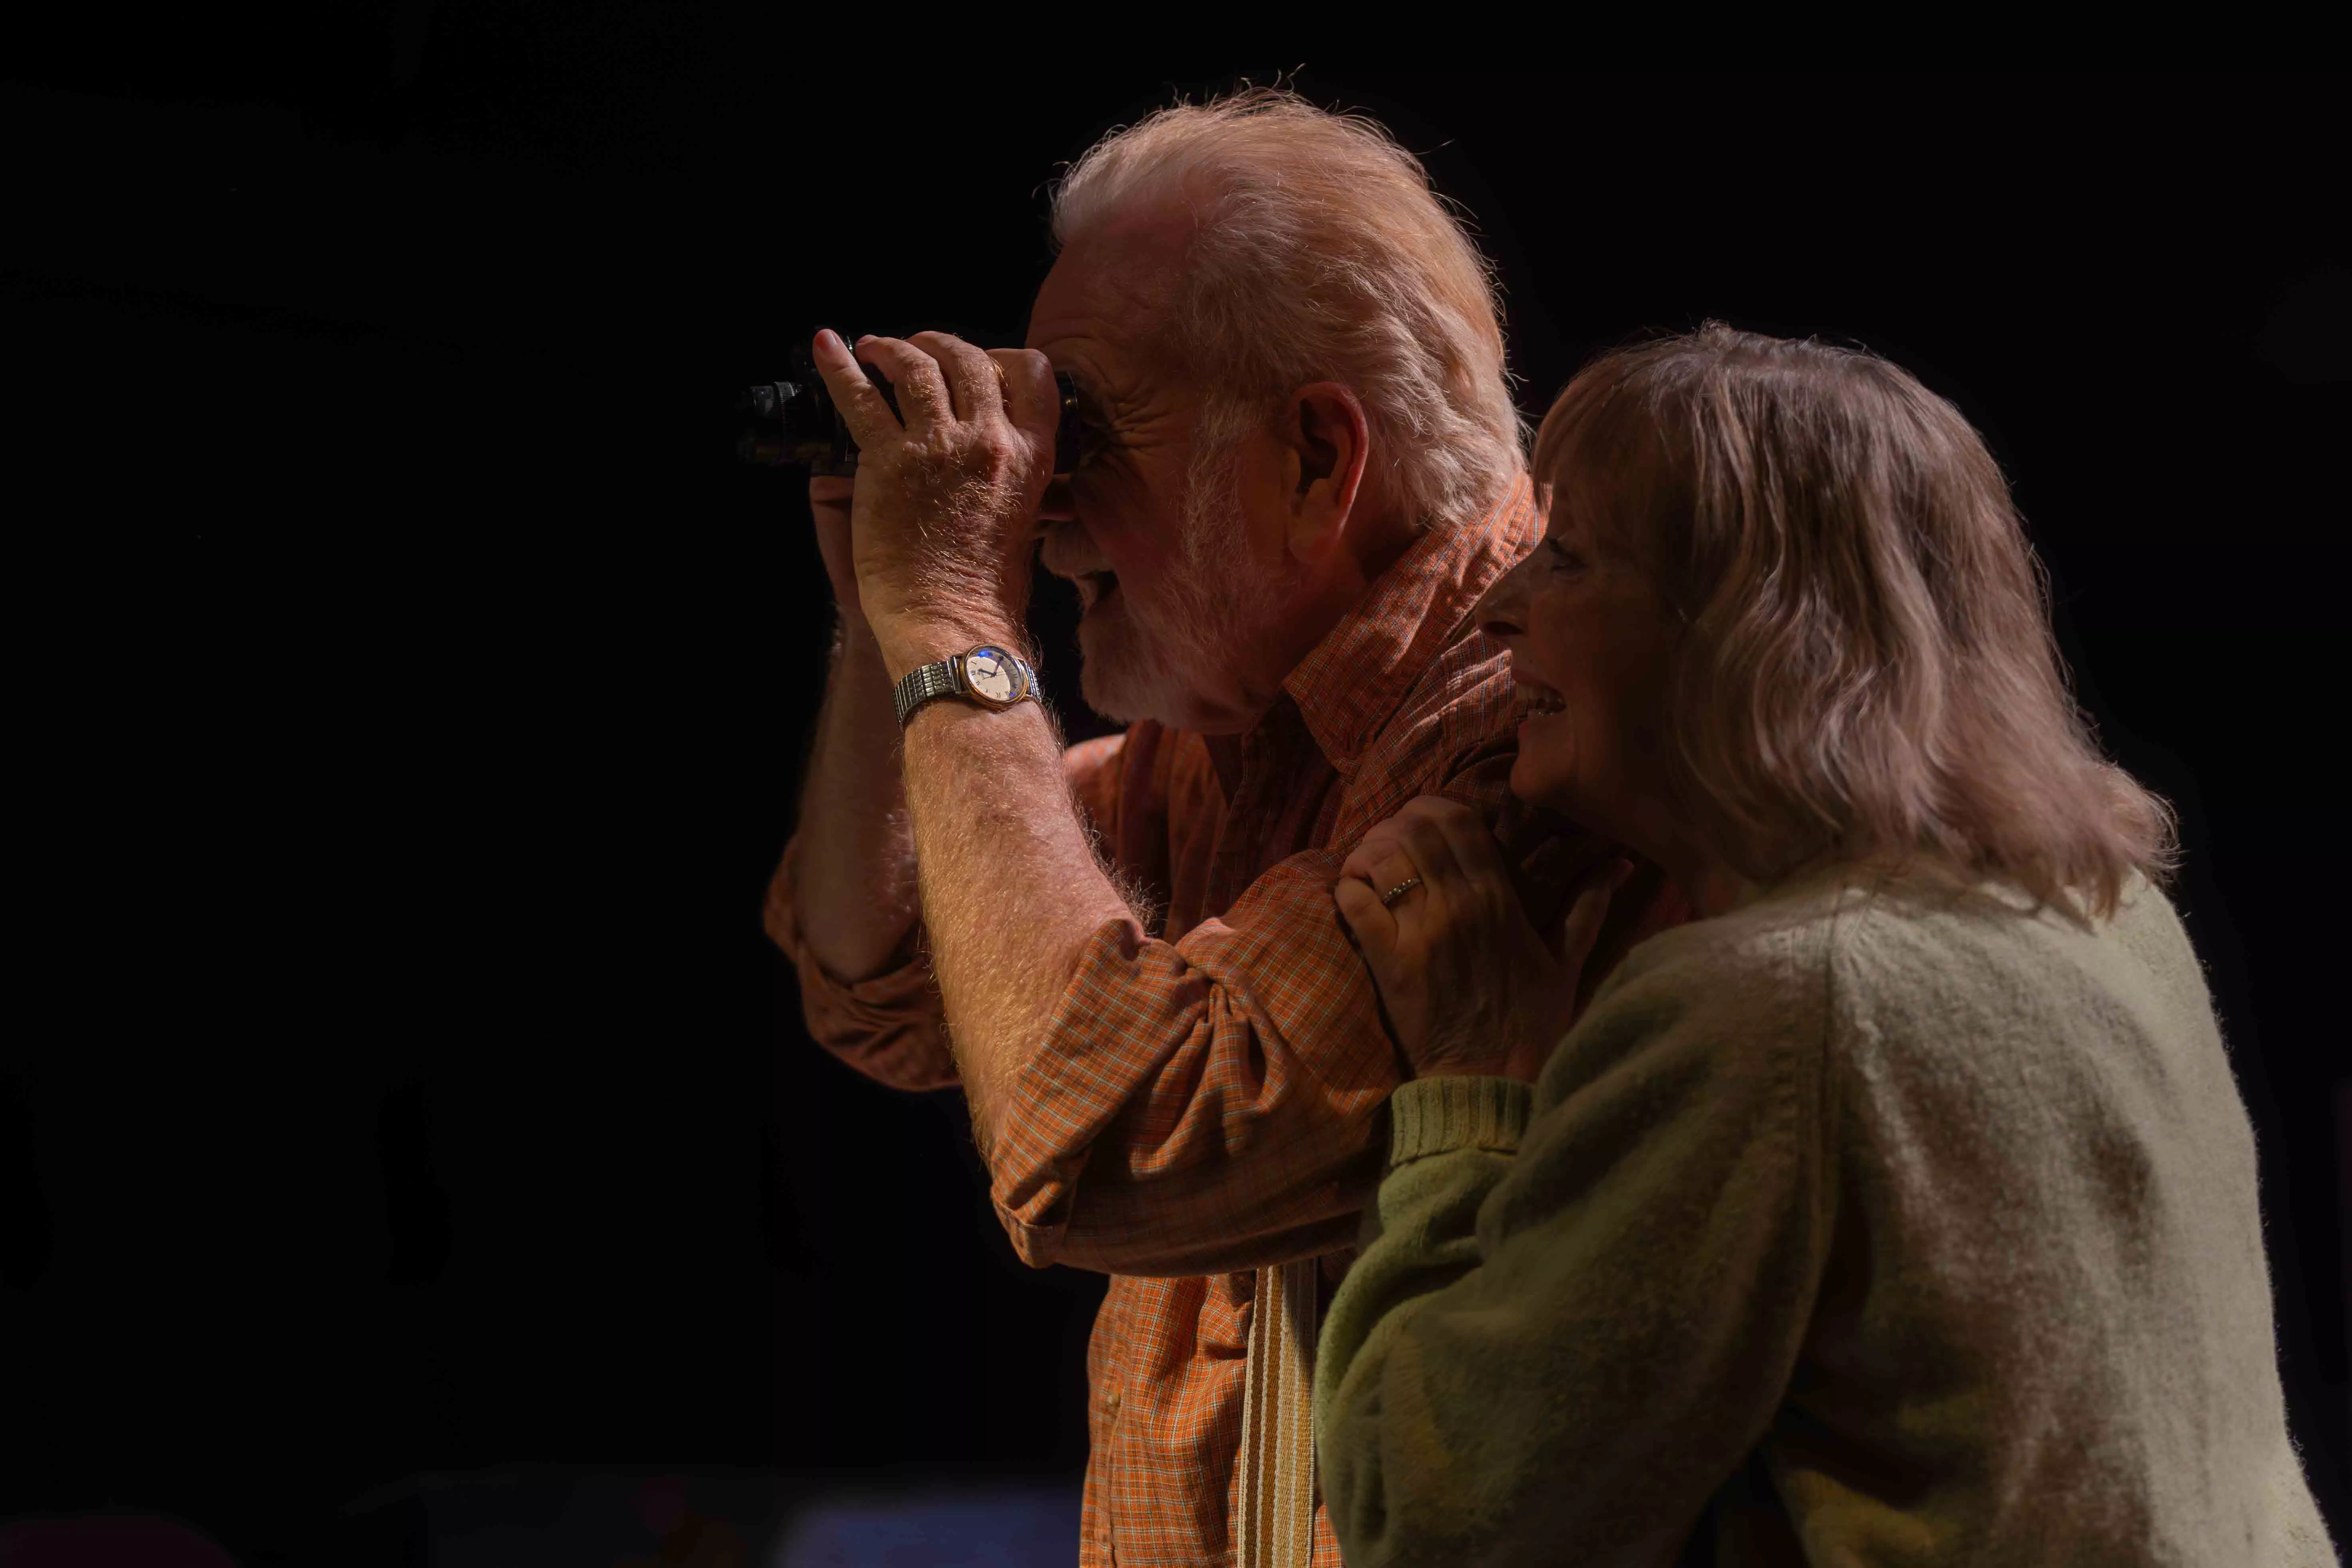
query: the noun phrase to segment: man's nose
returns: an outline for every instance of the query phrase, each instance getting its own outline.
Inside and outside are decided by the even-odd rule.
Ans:
[[[1076,516],[1069,481],[1066,477],[1057,477],[1051,481],[1044,493],[1038,513],[1040,522],[1062,522],[1075,521]]]

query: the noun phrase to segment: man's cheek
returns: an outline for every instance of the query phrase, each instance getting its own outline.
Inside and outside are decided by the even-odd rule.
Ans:
[[[1177,546],[1178,521],[1150,504],[1150,498],[1123,486],[1091,497],[1078,513],[1080,523],[1112,569],[1124,578],[1132,574],[1155,579]]]
[[[1156,586],[1166,571],[1168,552],[1143,529],[1106,530],[1096,536],[1108,564],[1123,584],[1139,584],[1148,589]]]

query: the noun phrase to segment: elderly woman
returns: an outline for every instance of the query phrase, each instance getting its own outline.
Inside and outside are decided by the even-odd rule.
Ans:
[[[1579,971],[1609,890],[1589,886],[1549,940],[1530,926],[1492,840],[1460,807],[1419,800],[1358,848],[1337,894],[1415,1078],[1391,1097],[1390,1157],[1358,1262],[1330,1306],[1317,1369],[1317,1433],[1326,1496],[1349,1563],[2322,1564],[2336,1561],[2285,1427],[2255,1188],[2254,1148],[2195,953],[2158,884],[2172,850],[2168,808],[2100,756],[2067,694],[2029,550],[1994,460],[1957,411],[1870,355],[1714,328],[1604,357],[1576,378],[1542,425],[1535,471],[1550,496],[1547,538],[1481,606],[1528,703],[1511,787],[1664,867],[1699,917],[1636,948],[1568,1029]]]

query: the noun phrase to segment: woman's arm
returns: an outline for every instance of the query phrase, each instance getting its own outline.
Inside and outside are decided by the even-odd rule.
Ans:
[[[1326,1499],[1350,1568],[1395,1563],[1669,1563],[1717,1487],[1734,1471],[1773,1419],[1799,1352],[1829,1238],[1831,1180],[1820,1089],[1821,1009],[1803,999],[1819,986],[1789,954],[1727,956],[1685,939],[1702,957],[1653,968],[1617,985],[1564,1042],[1535,1089],[1500,1078],[1432,1078],[1402,1087],[1391,1099],[1391,1163],[1365,1226],[1365,1248],[1329,1309],[1317,1364],[1318,1446]]]

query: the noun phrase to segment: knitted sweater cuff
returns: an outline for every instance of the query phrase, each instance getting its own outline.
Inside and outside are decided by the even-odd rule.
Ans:
[[[1426,1156],[1471,1147],[1516,1153],[1529,1115],[1532,1087],[1514,1079],[1491,1077],[1437,1077],[1402,1083],[1388,1099],[1391,1130],[1389,1163],[1391,1167]]]

